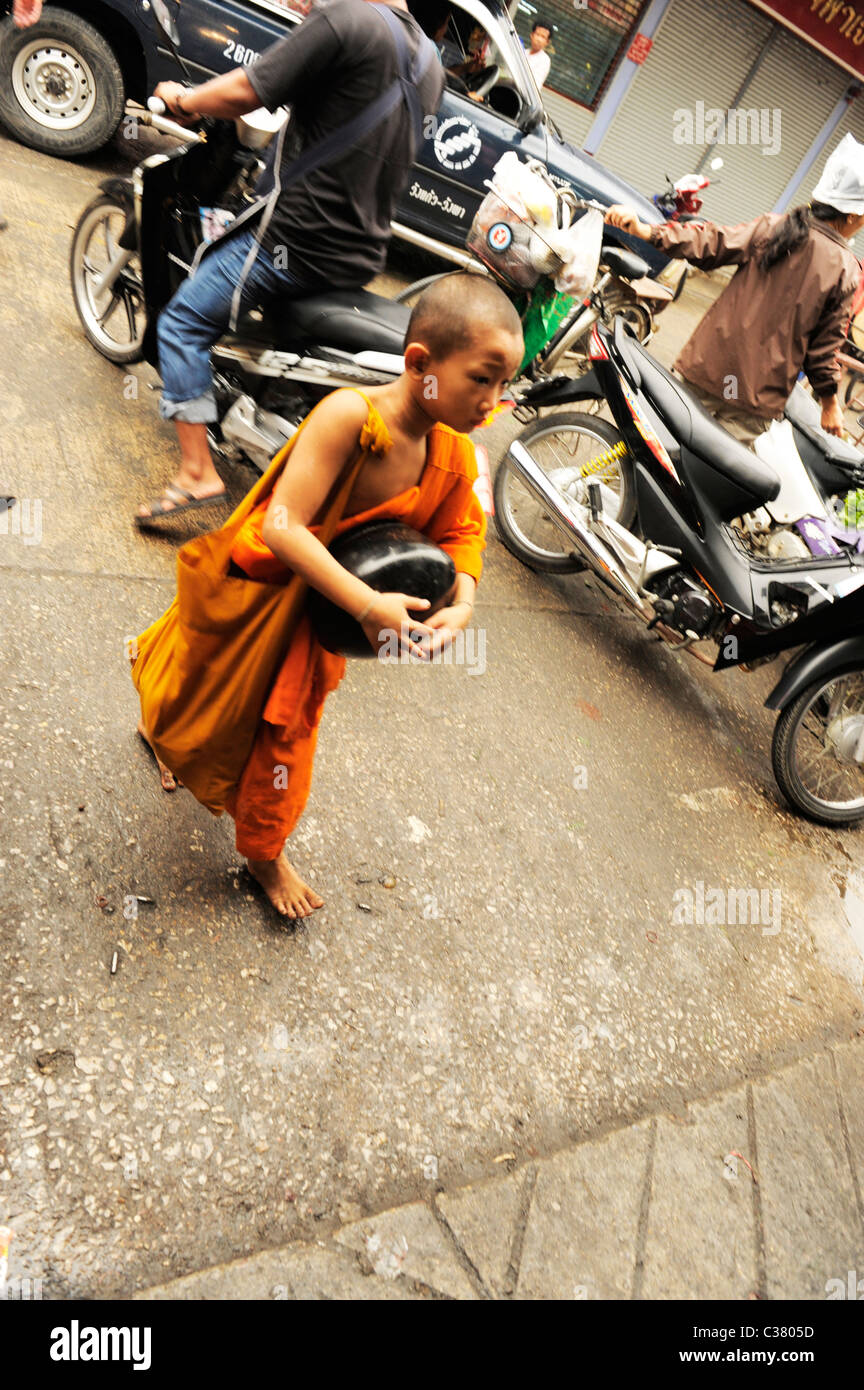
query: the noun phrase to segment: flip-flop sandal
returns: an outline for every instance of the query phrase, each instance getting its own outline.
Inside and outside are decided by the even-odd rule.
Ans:
[[[196,509],[225,503],[227,499],[227,490],[206,498],[195,498],[192,492],[170,483],[163,491],[162,497],[151,504],[149,515],[136,515],[134,521],[137,526],[147,525],[152,521],[180,515]],[[171,501],[173,505],[164,507],[163,498]]]

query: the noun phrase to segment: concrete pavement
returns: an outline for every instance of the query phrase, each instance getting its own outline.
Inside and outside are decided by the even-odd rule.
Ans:
[[[864,1295],[864,1035],[758,1080],[525,1164],[504,1153],[493,1160],[501,1175],[451,1190],[433,1190],[428,1198],[323,1232],[315,1242],[298,1242],[187,1276],[135,1295],[142,1300],[326,1299],[733,1300],[858,1300]]]
[[[718,677],[674,658],[579,577],[552,580],[527,573],[491,537],[476,626],[485,634],[485,667],[387,670],[356,662],[327,712],[312,799],[291,850],[328,902],[303,928],[285,933],[239,871],[229,824],[214,821],[185,794],[166,799],[134,734],[136,711],[123,645],[169,603],[179,536],[143,537],[130,525],[133,509],[165,483],[174,456],[171,430],[158,420],[150,368],[114,369],[86,345],[71,304],[66,266],[72,224],[105,170],[127,168],[131,152],[119,146],[98,162],[65,165],[1,140],[0,197],[11,226],[0,238],[0,475],[28,504],[29,527],[0,535],[0,815],[0,935],[4,963],[0,988],[0,1224],[11,1226],[10,1278],[39,1280],[46,1299],[121,1295],[340,1229],[387,1210],[423,1203],[439,1187],[452,1194],[619,1131],[631,1133],[644,1192],[646,1131],[667,1132],[664,1118],[846,1044],[864,1019],[864,893],[859,832],[818,829],[789,814],[774,789],[769,759],[772,718],[759,704],[774,675]],[[678,921],[675,893],[700,886],[769,895],[771,920]],[[847,1256],[815,1244],[815,1290]],[[505,421],[488,441],[494,462],[514,425]],[[718,1148],[751,1156],[737,1131]],[[252,478],[238,469],[227,480],[237,496]]]

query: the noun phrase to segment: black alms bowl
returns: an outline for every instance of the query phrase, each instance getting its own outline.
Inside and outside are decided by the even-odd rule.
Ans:
[[[340,536],[329,547],[331,553],[345,568],[379,592],[399,592],[430,600],[431,607],[416,614],[421,621],[444,606],[451,599],[456,579],[455,564],[447,553],[415,529],[396,521],[381,521],[365,524]],[[309,590],[308,611],[317,638],[326,650],[354,657],[371,657],[375,655],[359,623],[348,613],[315,590]]]

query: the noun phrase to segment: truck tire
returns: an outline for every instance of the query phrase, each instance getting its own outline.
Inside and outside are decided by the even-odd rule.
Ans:
[[[0,120],[20,142],[44,153],[66,157],[85,155],[105,145],[114,135],[125,109],[124,79],[114,52],[95,28],[80,16],[62,9],[46,7],[38,24],[19,30],[10,15],[0,22]]]

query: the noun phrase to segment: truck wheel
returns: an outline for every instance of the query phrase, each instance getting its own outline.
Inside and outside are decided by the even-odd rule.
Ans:
[[[109,142],[121,121],[125,104],[124,78],[113,51],[95,28],[78,15],[61,9],[46,8],[38,24],[19,30],[9,15],[0,24],[0,120],[19,141],[44,153],[67,157],[88,154]]]

